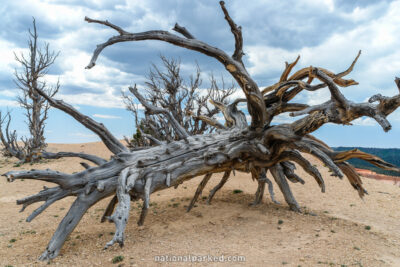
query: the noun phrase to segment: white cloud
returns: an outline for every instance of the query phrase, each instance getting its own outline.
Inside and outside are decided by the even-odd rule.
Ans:
[[[274,117],[272,121],[272,123],[279,124],[284,124],[294,122],[292,121],[299,119],[297,118],[290,117],[287,113],[285,113]]]
[[[376,126],[377,124],[378,123],[374,120],[368,117],[362,117],[357,119],[352,122],[353,125],[364,126]]]
[[[0,106],[7,107],[19,107],[19,103],[18,102],[14,100],[0,99]]]
[[[323,9],[328,8],[329,13],[330,12],[333,12],[335,9],[334,0],[304,0],[298,2],[303,2],[306,6],[315,7],[313,8],[317,7]]]
[[[235,92],[230,96],[230,99],[235,100],[233,99],[241,98],[245,98],[245,95],[242,89],[239,87],[240,88],[236,88]],[[244,104],[240,104],[238,105],[242,105]]]
[[[84,93],[71,95],[61,94],[57,94],[57,99],[61,99],[67,103],[73,105],[86,105],[98,107],[111,108],[125,108],[125,107],[120,97],[115,96],[111,90],[102,94]]]
[[[93,117],[105,119],[121,119],[121,117],[117,116],[102,114],[93,114]]]
[[[380,2],[378,0],[376,4],[364,7],[357,6],[350,12],[342,12],[338,13],[339,16],[351,21],[355,22],[359,22],[367,20],[375,16],[376,11],[386,4],[384,1]]]
[[[0,92],[0,96],[1,95],[8,97],[16,97],[17,95],[17,90],[1,90]]]
[[[344,88],[343,92],[347,97],[364,100],[382,88],[384,96],[398,93],[392,81],[395,75],[399,75],[400,65],[400,37],[398,33],[400,29],[400,1],[395,1],[389,4],[383,1],[370,5],[344,9],[332,0],[301,0],[288,2],[270,1],[261,3],[257,1],[248,2],[245,10],[239,0],[228,4],[231,14],[237,22],[253,20],[254,24],[242,24],[244,36],[250,32],[254,41],[245,38],[245,61],[251,74],[266,78],[262,83],[273,78],[279,79],[279,75],[283,70],[285,61],[292,62],[300,53],[301,59],[296,69],[310,65],[323,67],[338,72],[348,67],[359,49],[363,49],[363,54],[350,77],[360,82],[360,86]],[[6,1],[5,8],[1,9],[4,34],[0,35],[0,73],[11,80],[16,63],[12,52],[25,51],[26,42],[21,42],[21,37],[27,37],[27,32],[8,36],[6,29],[22,23],[27,23],[26,28],[30,27],[30,15],[36,16],[38,24],[39,37],[45,36],[50,44],[50,49],[62,52],[55,65],[60,75],[47,75],[46,80],[53,84],[60,77],[61,89],[57,97],[75,106],[86,105],[102,108],[125,108],[119,92],[134,83],[144,84],[144,73],[131,74],[141,62],[124,60],[124,65],[108,58],[110,50],[105,50],[94,69],[85,70],[95,46],[117,33],[101,25],[89,24],[83,21],[85,15],[93,18],[110,20],[130,31],[137,32],[154,29],[170,29],[175,21],[181,22],[178,13],[187,13],[184,6],[178,1],[174,8],[166,12],[155,5],[161,6],[163,2],[141,1],[137,0],[112,2],[104,0],[26,0],[24,1]],[[232,49],[233,40],[228,27],[216,6],[203,3],[199,7],[210,12],[210,16],[216,19],[215,29],[201,29],[204,25],[195,20],[182,19],[183,25],[187,26],[195,36],[218,47]],[[313,105],[322,103],[330,98],[329,91],[325,88],[313,93],[303,92],[292,101]],[[0,94],[0,106],[19,106],[16,102],[10,99],[16,95],[12,90],[2,90]],[[157,47],[160,53],[176,53],[161,46],[161,42],[147,42],[138,50],[147,53]],[[271,20],[267,30],[254,14],[249,19],[249,10],[264,12],[263,4]],[[206,81],[210,75],[206,68],[214,69],[213,65],[200,59],[204,71],[202,80]],[[107,119],[114,119],[118,116],[106,115],[105,111],[95,110],[93,117]],[[194,73],[195,64],[181,64],[182,73]],[[358,125],[372,125],[377,123],[367,117],[354,121]],[[289,40],[292,32],[299,33],[293,41],[300,45],[291,46],[279,39]],[[283,123],[290,122],[291,118],[284,114],[275,118],[274,122]],[[274,43],[261,32],[275,34],[280,37]],[[303,33],[311,33],[311,41],[300,40]],[[244,97],[242,90],[238,89],[231,99]],[[220,36],[230,36],[228,47],[224,38],[219,39],[212,35],[216,33]],[[267,6],[272,4],[283,12],[270,12]],[[396,121],[400,121],[400,117],[397,111],[389,117]],[[88,137],[96,136],[75,132],[75,136]],[[125,45],[113,48],[128,52]],[[246,110],[246,103],[240,103],[238,108]],[[325,27],[314,27],[321,21]],[[182,53],[184,63],[189,57]],[[289,38],[283,33],[288,28]],[[274,32],[275,26],[279,26],[279,32]],[[387,9],[385,15],[379,12]],[[281,26],[283,17],[286,22]],[[263,21],[267,21],[267,17],[262,17]],[[137,50],[131,55],[125,55],[131,58]],[[22,22],[22,17],[29,18]],[[299,48],[304,43],[309,45]],[[8,41],[13,40],[20,45]]]
[[[336,72],[342,71],[348,67],[360,48],[363,52],[354,70],[349,76],[361,82],[359,86],[344,89],[354,96],[359,96],[379,91],[389,95],[394,93],[393,86],[386,88],[376,88],[383,84],[387,84],[393,80],[395,75],[399,75],[400,65],[400,52],[398,48],[400,45],[400,36],[398,33],[400,30],[400,1],[396,1],[391,3],[387,13],[381,17],[373,18],[373,13],[369,12],[362,16],[371,18],[349,30],[334,34],[318,45],[312,46],[307,46],[295,51],[282,48],[265,45],[260,45],[246,46],[247,53],[250,64],[249,70],[252,75],[261,75],[273,72],[278,74],[284,70],[284,61],[292,62],[300,54],[301,58],[296,69],[312,65],[326,68]]]
[[[303,98],[304,100],[299,102],[304,103],[310,105],[310,106],[315,105],[321,104],[331,99],[330,91],[326,88],[322,88],[322,89],[312,92],[305,91],[300,95],[298,97],[299,99]],[[293,102],[297,102],[295,98]]]
[[[20,67],[15,59],[14,52],[16,52],[17,56],[20,56],[20,51],[25,52],[28,50],[18,48],[16,45],[3,38],[0,38],[0,72],[4,74],[8,74],[9,75],[11,81],[14,77],[14,71],[16,67]]]
[[[84,90],[88,90],[99,93],[107,91],[111,88],[120,90],[129,86],[133,82],[140,82],[144,80],[144,77],[122,71],[118,68],[118,64],[104,58],[102,58],[103,63],[98,65],[93,69],[89,70],[85,69],[91,58],[91,54],[81,51],[74,51],[73,55],[60,59],[60,65],[64,72],[60,77],[53,75],[54,76],[47,75],[49,81],[56,82],[59,77],[62,88],[68,88],[68,86],[74,86],[84,88]]]

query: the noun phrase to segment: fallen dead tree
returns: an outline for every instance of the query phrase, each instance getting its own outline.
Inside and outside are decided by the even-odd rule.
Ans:
[[[235,24],[224,6],[224,2],[219,2],[235,39],[235,50],[232,56],[219,49],[197,39],[186,29],[177,24],[173,30],[183,36],[164,31],[151,31],[139,33],[130,33],[107,21],[95,20],[86,17],[86,22],[100,24],[115,30],[119,33],[97,47],[87,68],[92,68],[104,48],[122,42],[149,40],[158,40],[202,53],[219,61],[235,79],[245,95],[245,99],[237,99],[227,105],[215,103],[224,115],[226,122],[217,132],[190,135],[165,108],[149,104],[134,86],[129,89],[146,108],[147,112],[164,115],[180,140],[165,142],[143,149],[130,151],[101,124],[84,115],[63,101],[54,99],[41,90],[36,91],[53,106],[65,112],[99,136],[108,149],[115,155],[108,161],[95,157],[93,161],[97,166],[72,174],[49,170],[13,171],[4,174],[10,182],[16,179],[35,179],[54,183],[59,186],[44,189],[37,194],[17,201],[24,209],[34,203],[44,201],[43,205],[34,211],[27,220],[31,220],[53,203],[67,196],[77,196],[68,212],[61,222],[40,259],[47,260],[56,257],[65,241],[88,209],[101,199],[116,194],[108,206],[102,219],[114,222],[116,227],[115,235],[105,248],[117,243],[122,246],[124,242],[124,231],[128,220],[131,201],[142,199],[144,203],[138,223],[143,223],[149,208],[150,195],[154,192],[178,185],[189,179],[201,175],[205,175],[192,201],[194,202],[213,173],[224,172],[224,177],[218,186],[212,190],[210,197],[223,186],[230,174],[236,171],[248,172],[260,183],[256,195],[256,202],[261,198],[265,183],[265,170],[269,170],[292,211],[301,211],[291,191],[288,181],[304,183],[303,179],[295,174],[295,162],[314,178],[324,193],[325,187],[323,178],[319,172],[301,153],[307,153],[316,157],[332,171],[332,175],[342,178],[344,175],[362,198],[366,192],[359,176],[351,165],[345,161],[351,158],[360,158],[384,169],[400,171],[397,167],[390,164],[375,156],[357,151],[335,152],[324,143],[310,134],[326,123],[349,124],[355,119],[366,116],[376,120],[386,132],[392,128],[386,117],[400,105],[400,95],[385,97],[379,94],[371,97],[368,103],[354,103],[344,97],[338,88],[358,84],[354,81],[342,78],[351,72],[357,60],[358,56],[347,70],[337,74],[321,68],[311,67],[302,69],[290,75],[293,68],[298,61],[288,64],[277,83],[261,90],[247,71],[242,61],[243,51],[242,29]],[[312,106],[290,101],[302,91],[314,91],[322,89],[329,90],[332,98],[323,104]],[[289,112],[294,117],[304,115],[304,117],[287,124],[271,125],[272,118],[285,112]],[[249,127],[244,115],[236,106],[241,102],[245,102],[251,119]],[[213,118],[205,117],[201,120],[212,123],[216,122]],[[400,91],[400,81],[396,78],[396,84]]]

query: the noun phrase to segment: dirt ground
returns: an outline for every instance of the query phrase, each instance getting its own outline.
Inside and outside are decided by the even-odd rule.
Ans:
[[[0,180],[0,266],[42,266],[46,265],[67,266],[141,266],[176,265],[277,266],[400,266],[400,188],[391,184],[364,178],[364,184],[369,193],[362,201],[346,179],[341,180],[331,176],[327,169],[320,167],[326,183],[326,193],[321,193],[316,182],[299,168],[298,172],[306,181],[305,185],[291,184],[292,189],[304,212],[300,214],[289,211],[275,183],[276,198],[283,204],[274,204],[267,193],[261,205],[254,207],[247,205],[252,201],[257,186],[247,174],[236,173],[216,195],[211,205],[207,205],[203,198],[189,214],[185,210],[201,178],[196,178],[183,184],[177,189],[168,189],[151,195],[151,208],[143,227],[136,225],[141,203],[133,203],[130,220],[126,229],[126,239],[124,248],[116,246],[103,251],[104,244],[112,239],[114,224],[98,222],[109,200],[103,200],[90,209],[65,244],[59,256],[49,263],[37,261],[74,198],[67,198],[54,204],[30,223],[25,222],[26,217],[40,204],[27,208],[24,213],[19,213],[20,206],[14,204],[17,199],[37,193],[44,186],[44,182],[24,180],[7,183],[3,176]],[[42,169],[49,168],[71,173],[82,169],[79,159],[67,159],[53,160],[33,165],[14,166],[15,161],[0,158],[0,174],[12,169]],[[50,144],[49,151],[85,151],[105,157],[110,155],[101,143],[81,144]],[[245,262],[216,262],[206,258],[196,258],[202,262],[155,262],[156,256],[212,256],[223,257],[245,256]],[[219,182],[221,175],[214,175],[203,194],[204,198],[214,185]],[[116,256],[124,256],[121,262],[112,264]],[[315,165],[322,165],[313,158]]]

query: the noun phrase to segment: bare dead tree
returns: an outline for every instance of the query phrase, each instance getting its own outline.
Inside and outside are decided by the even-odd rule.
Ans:
[[[0,119],[0,130],[2,124],[6,125],[5,135],[0,131],[0,137],[4,147],[5,154],[16,157],[22,162],[33,162],[38,160],[42,157],[42,153],[47,146],[44,135],[45,124],[48,117],[49,104],[37,91],[38,89],[52,97],[59,91],[59,82],[54,86],[50,86],[42,79],[48,72],[49,68],[55,61],[59,53],[55,53],[49,49],[49,44],[45,44],[42,48],[38,44],[38,37],[35,20],[33,18],[33,32],[29,30],[28,50],[29,49],[28,55],[23,54],[19,55],[15,54],[15,58],[21,67],[21,70],[15,70],[15,83],[21,92],[17,99],[18,103],[25,112],[30,136],[18,140],[16,132],[9,132],[9,126],[11,119],[10,112]],[[18,141],[24,145],[18,145]]]
[[[335,73],[322,68],[312,67],[302,69],[289,76],[296,62],[287,65],[279,81],[273,85],[261,90],[248,73],[242,60],[243,52],[243,41],[241,29],[235,24],[221,0],[220,5],[235,39],[235,49],[232,56],[217,48],[197,39],[183,27],[176,25],[174,30],[183,36],[164,31],[151,31],[139,33],[130,33],[107,21],[86,18],[86,22],[100,24],[115,30],[119,33],[97,47],[87,68],[94,67],[97,59],[104,48],[122,42],[149,40],[158,40],[205,54],[221,62],[243,90],[246,99],[238,99],[227,105],[219,106],[229,126],[211,133],[190,135],[165,108],[152,105],[134,86],[130,90],[144,106],[154,114],[164,114],[174,131],[182,139],[134,151],[130,151],[102,125],[89,118],[61,100],[56,100],[38,88],[36,92],[49,101],[50,105],[65,112],[98,135],[106,146],[114,155],[111,160],[100,162],[96,166],[77,173],[69,174],[51,170],[11,171],[3,175],[10,181],[17,179],[32,179],[50,182],[59,185],[41,191],[37,194],[17,201],[24,209],[34,203],[44,201],[26,220],[31,220],[56,201],[68,196],[77,196],[67,214],[61,222],[40,259],[47,260],[56,257],[65,241],[89,208],[101,199],[116,194],[106,210],[102,221],[108,220],[115,223],[116,229],[114,237],[106,244],[105,249],[117,243],[122,246],[124,242],[124,232],[129,216],[131,201],[143,199],[143,207],[139,220],[139,224],[143,223],[149,207],[151,193],[178,185],[196,176],[205,175],[196,192],[201,191],[210,178],[210,174],[224,172],[224,177],[219,185],[220,189],[231,172],[240,171],[251,173],[254,179],[263,180],[265,170],[269,170],[292,211],[301,211],[287,181],[305,183],[294,171],[296,164],[302,168],[315,179],[322,192],[325,190],[324,180],[319,171],[301,153],[311,154],[322,162],[332,171],[332,175],[341,178],[345,175],[361,198],[366,193],[360,177],[346,160],[353,158],[360,158],[384,169],[400,171],[400,169],[375,156],[356,150],[336,152],[320,140],[310,134],[327,123],[348,124],[360,117],[369,117],[377,121],[385,131],[391,130],[391,126],[386,117],[400,106],[400,93],[390,98],[379,94],[372,96],[368,103],[355,103],[345,98],[339,88],[358,84],[354,81],[342,78],[351,72],[357,58],[345,72]],[[325,88],[331,93],[331,99],[322,105],[310,106],[290,101],[302,91],[317,91]],[[271,121],[275,116],[288,112],[293,116],[306,115],[291,123],[272,125]],[[248,127],[245,118],[235,106],[245,100],[252,123]],[[256,194],[257,198],[264,189],[261,185]],[[396,78],[396,86],[400,91],[400,79]],[[203,121],[212,120],[205,117]]]
[[[126,138],[129,148],[134,148],[152,145],[158,145],[163,143],[181,139],[183,130],[177,133],[171,124],[168,116],[172,115],[180,126],[184,128],[189,135],[201,134],[207,132],[211,132],[215,129],[215,125],[211,125],[207,122],[200,119],[204,117],[212,118],[216,125],[220,123],[213,117],[220,111],[216,106],[211,107],[210,100],[220,102],[224,104],[228,104],[228,99],[235,91],[233,84],[227,88],[222,78],[222,87],[218,86],[217,82],[212,74],[209,89],[200,89],[202,82],[201,75],[201,71],[198,66],[195,74],[190,76],[188,81],[183,78],[180,72],[180,61],[160,56],[163,64],[163,70],[153,64],[149,74],[145,89],[144,99],[142,100],[122,92],[123,99],[126,106],[127,110],[131,111],[135,119],[136,134],[130,140]],[[147,103],[164,109],[168,112],[155,113],[149,108]],[[138,100],[145,110],[144,117],[139,119]]]
[[[139,106],[132,96],[128,95],[123,92],[122,96],[127,109],[134,115],[135,121],[136,131],[132,139],[124,138],[130,149],[138,149],[148,146],[159,145],[176,140],[180,140],[187,136],[181,134],[182,130],[176,132],[170,124],[171,119],[168,116],[172,115],[175,119],[177,124],[184,128],[189,135],[202,134],[206,132],[212,132],[216,129],[225,129],[233,127],[247,127],[247,122],[245,116],[241,111],[237,110],[237,104],[245,99],[241,99],[228,106],[230,96],[234,93],[234,84],[227,88],[222,78],[222,88],[220,88],[213,74],[210,80],[210,87],[202,92],[199,88],[202,82],[200,69],[197,65],[197,70],[195,75],[190,77],[190,82],[188,83],[180,76],[180,62],[172,59],[170,60],[163,56],[160,56],[165,70],[164,72],[154,64],[149,74],[146,91],[146,97],[143,98],[131,89],[132,93],[137,96],[135,100],[139,101],[145,110],[145,117],[139,120]],[[261,204],[265,183],[267,183],[271,198],[275,203],[273,188],[272,184],[263,171],[262,177],[253,178],[258,180],[260,187],[256,194],[256,198],[252,205]],[[205,186],[211,177],[211,174],[207,174],[195,194],[187,210],[190,211],[193,207]],[[224,126],[213,116],[222,112],[226,122]],[[212,199],[215,194],[222,186],[214,188],[208,199],[208,204],[210,204]],[[161,107],[168,111],[154,114],[154,109],[150,106]],[[222,180],[224,184],[228,180],[230,172],[227,172]],[[235,119],[231,118],[231,114],[235,114]],[[209,107],[211,103],[213,108]]]

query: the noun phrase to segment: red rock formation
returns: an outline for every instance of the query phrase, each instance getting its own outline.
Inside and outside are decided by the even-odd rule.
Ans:
[[[393,181],[395,185],[396,184],[399,183],[400,185],[400,177],[385,175],[381,174],[377,174],[377,173],[370,170],[362,169],[355,168],[358,174],[359,174],[364,177],[378,180],[389,181]]]

